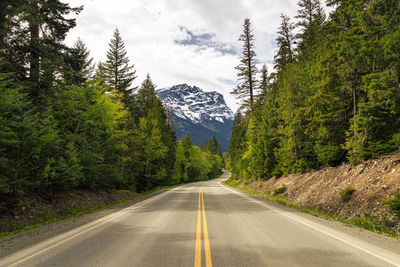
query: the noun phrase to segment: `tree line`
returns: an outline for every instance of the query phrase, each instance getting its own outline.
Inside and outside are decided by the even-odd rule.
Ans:
[[[137,79],[134,66],[130,63],[121,33],[116,29],[109,45],[106,60],[95,65],[87,47],[79,38],[71,48],[62,43],[70,30],[77,25],[73,14],[79,15],[83,7],[72,8],[69,4],[56,0],[2,0],[0,5],[0,198],[27,192],[38,194],[51,199],[55,193],[75,189],[106,190],[116,188],[125,188],[141,191],[149,190],[155,187],[212,178],[219,174],[222,164],[221,155],[193,146],[188,136],[183,141],[177,141],[165,109],[156,93],[156,86],[148,75],[138,88],[131,85]]]
[[[352,163],[389,154],[398,152],[400,147],[400,0],[327,0],[326,5],[332,8],[328,18],[319,0],[299,0],[295,21],[282,13],[276,39],[277,49],[274,59],[273,71],[269,73],[265,65],[258,71],[254,43],[254,36],[249,18],[245,20],[242,33],[239,40],[243,41],[243,49],[240,63],[237,68],[239,84],[232,92],[242,100],[242,108],[235,116],[227,160],[234,177],[251,178],[257,179],[283,175],[296,172],[303,172],[326,166],[336,166],[345,162]]]

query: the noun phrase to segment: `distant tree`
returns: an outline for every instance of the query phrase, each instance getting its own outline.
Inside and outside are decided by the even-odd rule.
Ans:
[[[206,152],[208,152],[215,155],[220,155],[218,156],[222,157],[222,151],[219,143],[215,136],[212,139],[208,140],[206,140],[204,144],[201,147],[202,150]]]
[[[105,64],[103,62],[99,61],[97,64],[97,66],[94,74],[94,78],[99,79],[105,81],[106,77],[106,71]]]
[[[261,71],[261,75],[259,83],[259,89],[263,98],[265,98],[266,91],[268,90],[268,89],[270,78],[268,74],[268,70],[266,65],[264,64],[262,67]]]
[[[240,36],[238,40],[243,42],[243,47],[241,60],[239,65],[235,69],[238,71],[237,76],[240,83],[231,93],[235,95],[239,99],[243,100],[242,106],[249,107],[252,111],[256,95],[255,94],[257,84],[256,79],[257,69],[255,59],[256,54],[254,50],[254,36],[252,32],[251,26],[250,19],[245,19],[243,26],[243,32]]]

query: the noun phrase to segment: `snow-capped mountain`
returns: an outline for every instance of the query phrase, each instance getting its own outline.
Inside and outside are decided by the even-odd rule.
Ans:
[[[172,113],[173,120],[177,129],[177,135],[178,139],[183,138],[188,133],[195,145],[201,145],[207,140],[215,136],[220,143],[223,151],[227,151],[233,122],[233,112],[226,104],[222,94],[215,92],[205,92],[201,89],[195,86],[190,86],[186,84],[182,84],[158,90],[157,93],[167,109]]]

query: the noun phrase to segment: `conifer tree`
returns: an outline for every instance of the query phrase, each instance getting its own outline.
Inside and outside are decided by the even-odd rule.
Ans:
[[[246,18],[243,25],[243,32],[240,36],[238,40],[243,42],[243,47],[241,60],[239,65],[235,69],[238,71],[237,76],[240,83],[231,93],[235,95],[239,99],[243,99],[243,106],[250,108],[252,111],[255,100],[256,94],[256,86],[257,88],[256,80],[257,68],[255,62],[255,58],[256,54],[254,50],[254,36],[252,32],[250,20]]]
[[[130,106],[132,99],[132,94],[135,88],[130,88],[131,85],[136,76],[135,77],[136,70],[133,71],[134,65],[130,65],[129,60],[123,39],[122,38],[118,29],[115,29],[113,36],[109,44],[109,49],[107,53],[107,59],[104,64],[105,72],[105,80],[108,85],[113,88],[116,89],[124,95],[125,103]]]
[[[7,38],[1,38],[5,49],[6,60],[8,63],[6,72],[13,72],[15,76],[18,80],[26,82],[29,89],[29,93],[34,103],[39,106],[40,98],[44,97],[48,98],[54,94],[53,86],[56,80],[56,73],[61,71],[63,63],[63,52],[67,48],[61,43],[65,38],[68,31],[76,25],[75,19],[69,17],[73,13],[78,14],[82,9],[82,7],[72,8],[67,3],[63,3],[58,0],[51,1],[45,0],[25,0],[21,1],[12,1],[11,12],[16,16],[8,16],[5,24],[9,32]]]
[[[261,93],[263,99],[265,96],[267,92],[269,84],[269,82],[270,78],[269,78],[267,66],[264,64],[262,67],[261,71],[261,75],[259,85],[259,89]]]
[[[93,58],[90,58],[89,53],[90,53],[83,41],[79,37],[78,40],[74,43],[73,47],[69,49],[68,53],[65,60],[67,69],[64,75],[67,83],[76,85],[81,86],[92,77],[94,70]]]
[[[277,53],[274,58],[275,63],[274,68],[278,74],[284,69],[286,65],[294,61],[293,42],[294,44],[294,35],[293,31],[295,27],[293,22],[292,24],[289,17],[281,13],[281,17],[282,21],[278,30],[278,36],[276,39],[277,44],[279,48]]]
[[[300,27],[300,32],[295,36],[298,40],[298,45],[297,49],[299,52],[304,54],[307,50],[309,53],[313,52],[312,46],[313,48],[316,44],[317,34],[319,29],[326,18],[326,16],[321,4],[320,0],[301,0],[297,3],[300,8],[295,18],[299,19],[299,21],[296,25]]]

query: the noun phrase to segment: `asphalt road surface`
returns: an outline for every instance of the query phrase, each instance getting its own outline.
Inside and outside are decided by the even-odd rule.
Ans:
[[[259,198],[249,196],[222,185],[221,182],[230,176],[227,172],[222,177],[215,180],[185,185],[168,191],[107,216],[12,254],[0,259],[0,266],[213,266],[400,266],[399,246],[397,241],[377,237],[375,241],[374,233],[364,233],[363,231],[313,217]],[[374,242],[368,240],[368,236],[374,237]]]

